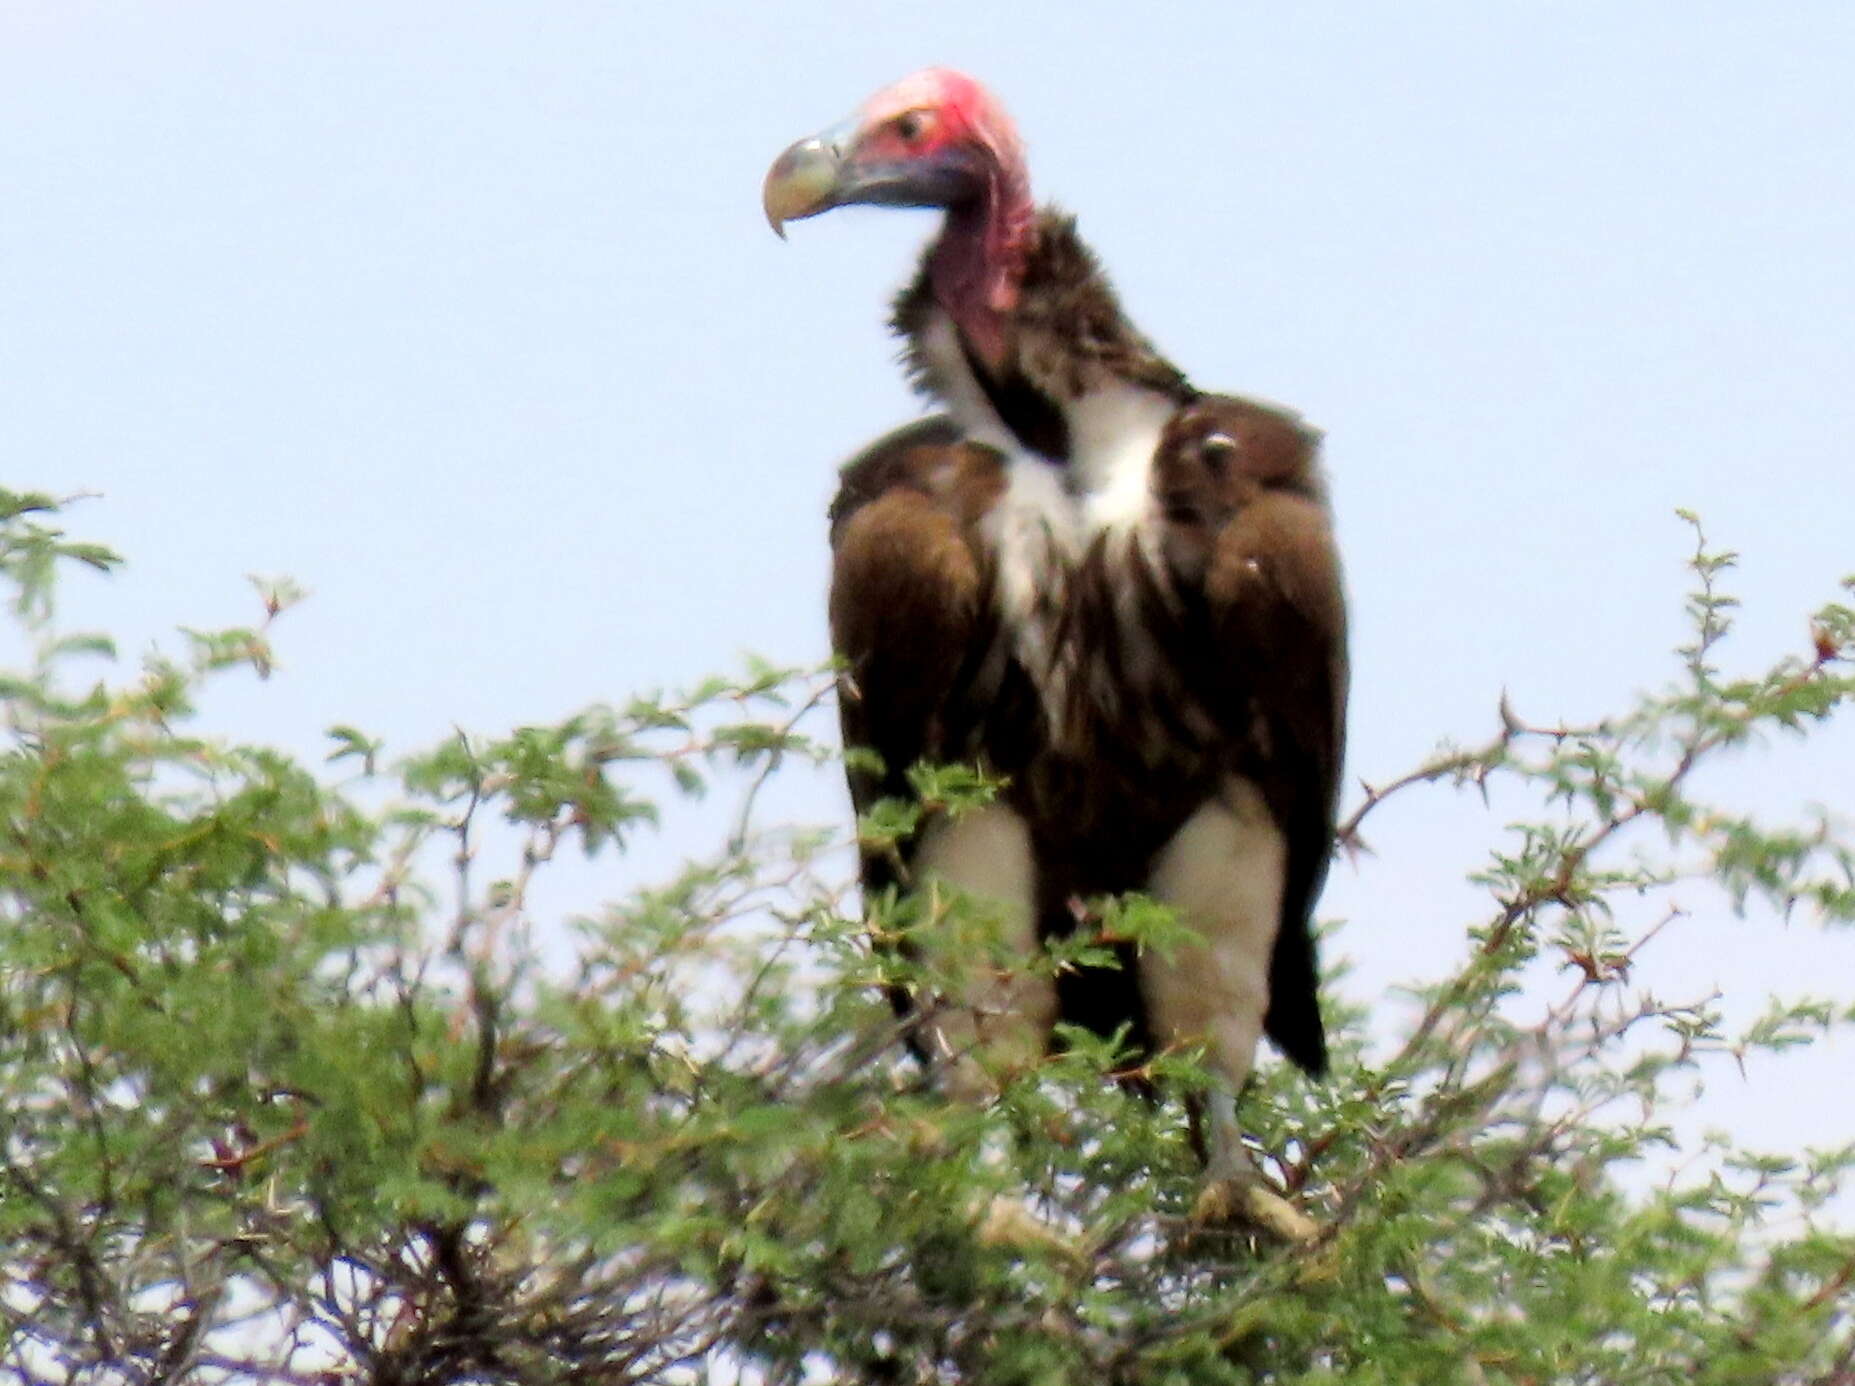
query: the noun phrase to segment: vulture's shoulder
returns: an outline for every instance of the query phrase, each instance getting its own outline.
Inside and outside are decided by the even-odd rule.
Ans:
[[[1321,433],[1290,408],[1262,401],[1228,394],[1199,394],[1173,415],[1162,438],[1155,462],[1158,486],[1163,495],[1168,483],[1192,485],[1214,480],[1232,509],[1245,497],[1268,491],[1298,493],[1324,504],[1326,492],[1320,461]],[[1214,465],[1202,480],[1194,475],[1208,458]]]
[[[880,796],[908,794],[905,772],[918,761],[969,759],[979,752],[970,660],[990,645],[989,562],[975,530],[1004,486],[1004,460],[995,450],[965,441],[959,428],[942,415],[896,428],[847,462],[829,514],[833,555],[829,607],[832,644],[845,669],[839,705],[846,745],[874,749],[886,770],[880,776],[863,770],[851,774],[852,799],[863,808]],[[865,885],[881,882],[885,868],[866,858]]]
[[[958,424],[946,414],[934,414],[899,427],[870,443],[842,466],[837,493],[828,510],[832,547],[841,546],[854,518],[875,503],[889,497],[905,498],[910,510],[944,516],[963,528],[977,521],[997,498],[1005,486],[1004,458],[996,450],[966,440]]]
[[[1344,614],[1325,478],[1319,459],[1321,434],[1289,409],[1235,396],[1205,394],[1177,412],[1164,431],[1154,459],[1153,488],[1165,522],[1168,558],[1193,581],[1203,581],[1208,597],[1255,613],[1279,604],[1300,612],[1327,641],[1342,638]]]

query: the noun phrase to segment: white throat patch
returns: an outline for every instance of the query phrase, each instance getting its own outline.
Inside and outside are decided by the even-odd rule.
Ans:
[[[983,386],[974,376],[952,320],[943,310],[935,309],[922,332],[921,350],[930,368],[933,387],[969,439],[994,447],[1013,461],[1035,462],[1054,475],[1055,486],[1030,485],[1023,500],[1039,497],[1069,512],[1065,516],[1049,515],[1054,530],[1074,530],[1083,541],[1108,528],[1141,528],[1152,515],[1151,468],[1162,432],[1178,406],[1165,394],[1117,378],[1107,377],[1078,393],[1056,397],[1068,430],[1070,456],[1066,467],[1042,458],[1024,446],[996,412]]]

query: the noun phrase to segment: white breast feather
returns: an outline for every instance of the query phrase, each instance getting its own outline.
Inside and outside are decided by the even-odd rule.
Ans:
[[[1091,534],[1111,529],[1150,531],[1154,505],[1151,489],[1151,467],[1164,429],[1177,407],[1176,402],[1156,392],[1122,381],[1110,381],[1069,402],[1065,409],[1070,435],[1071,461],[1081,485],[1086,527]]]
[[[996,555],[1001,610],[1014,625],[1033,622],[1039,593],[1061,580],[1061,575],[1074,565],[1084,540],[1081,509],[1063,485],[1059,468],[1044,459],[1021,451],[1010,456],[1006,465],[1006,488],[982,524],[981,531]]]
[[[1152,465],[1162,433],[1178,404],[1163,394],[1112,377],[1061,403],[1069,435],[1069,460],[1066,467],[1028,450],[1001,420],[969,366],[951,318],[936,311],[922,332],[921,343],[938,394],[969,439],[996,448],[1006,457],[1006,487],[980,530],[996,559],[999,609],[1010,627],[1018,656],[1036,673],[1053,726],[1061,728],[1077,652],[1057,650],[1050,616],[1063,604],[1069,579],[1078,561],[1097,540],[1103,543],[1121,616],[1126,623],[1124,655],[1139,664],[1147,646],[1134,615],[1138,584],[1118,580],[1118,569],[1139,553],[1158,568],[1157,512],[1151,488]]]

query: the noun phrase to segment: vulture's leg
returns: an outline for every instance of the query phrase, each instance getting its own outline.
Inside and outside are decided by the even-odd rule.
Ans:
[[[1206,1182],[1196,1213],[1203,1222],[1241,1218],[1284,1240],[1307,1240],[1314,1225],[1268,1187],[1243,1146],[1235,1100],[1250,1072],[1269,1000],[1270,958],[1279,921],[1286,856],[1285,841],[1254,784],[1233,778],[1218,797],[1207,801],[1182,825],[1156,858],[1149,891],[1200,936],[1198,942],[1174,949],[1168,958],[1149,951],[1140,960],[1140,983],[1157,1045],[1203,1044],[1218,1087],[1207,1095],[1205,1119]]]
[[[922,1028],[922,1038],[950,1093],[976,1103],[990,1100],[1008,1078],[1041,1060],[1057,1013],[1053,978],[1006,969],[1001,959],[1014,964],[1034,959],[1041,951],[1036,926],[1037,872],[1028,826],[1014,810],[996,803],[935,822],[925,831],[916,858],[919,895],[933,911],[956,910],[940,937],[944,955],[929,961],[955,980],[956,993]]]
[[[932,824],[924,835],[916,858],[921,898],[937,912],[950,907],[965,914],[951,919],[936,970],[956,978],[957,993],[921,1025],[921,1037],[945,1091],[962,1100],[980,1105],[993,1099],[1006,1081],[1042,1059],[1058,1010],[1053,978],[1000,968],[994,958],[1014,965],[1036,957],[1041,948],[1036,927],[1037,872],[1028,827],[1019,815],[1003,805],[990,805]],[[981,1241],[997,1245],[1040,1248],[1076,1261],[1078,1251],[1015,1197],[999,1196],[974,1209]],[[969,932],[976,923],[984,936],[976,938]]]

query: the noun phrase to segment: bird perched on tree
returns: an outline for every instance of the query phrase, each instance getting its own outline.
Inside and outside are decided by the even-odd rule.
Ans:
[[[1083,900],[1141,890],[1168,904],[1201,941],[1162,956],[1121,946],[1123,967],[1003,980],[977,966],[925,1038],[956,1090],[983,1095],[989,1067],[1040,1056],[1058,1018],[1109,1032],[1124,1024],[1142,1045],[1203,1044],[1222,1089],[1195,1118],[1210,1177],[1201,1212],[1248,1215],[1284,1232],[1305,1233],[1306,1221],[1266,1190],[1242,1147],[1234,1104],[1264,1032],[1298,1065],[1318,1076],[1327,1064],[1310,919],[1331,855],[1347,686],[1344,601],[1314,432],[1288,411],[1200,391],[1133,326],[1070,216],[1034,204],[1020,138],[995,98],[965,74],[930,68],[875,94],[846,122],[788,147],[767,174],[763,204],[773,227],[852,203],[944,209],[944,221],[892,313],[913,383],[943,411],[882,437],[847,464],[831,513],[833,642],[847,669],[841,710],[846,744],[876,750],[883,768],[851,773],[855,804],[911,794],[908,770],[918,762],[976,762],[1004,781],[995,803],[926,821],[902,855],[865,853],[863,888],[953,889],[991,910],[1023,950],[1076,927]]]

